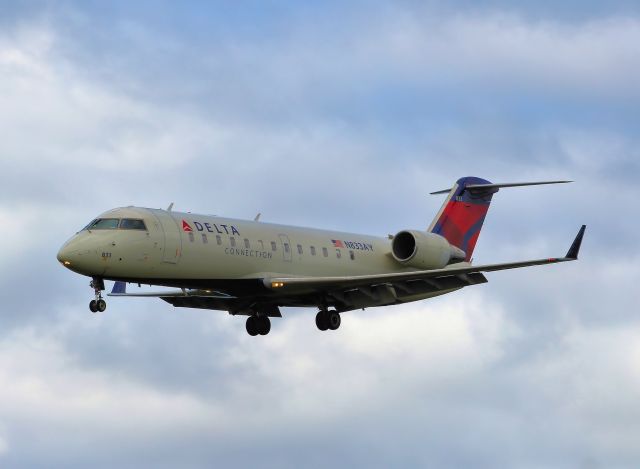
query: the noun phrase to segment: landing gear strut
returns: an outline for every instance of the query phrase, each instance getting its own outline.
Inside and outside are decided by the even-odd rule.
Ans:
[[[101,293],[105,288],[103,279],[95,277],[90,283],[90,287],[94,289],[95,295],[95,299],[90,301],[89,308],[92,313],[100,312],[104,312],[106,309],[106,303],[102,297]]]
[[[249,335],[254,336],[259,335],[266,335],[270,332],[271,326],[270,320],[268,316],[264,315],[258,316],[249,316],[246,322],[246,329]]]
[[[337,311],[333,310],[328,311],[322,310],[317,313],[315,321],[317,326],[319,330],[324,331],[329,330],[336,330],[340,327],[341,321],[340,315]]]

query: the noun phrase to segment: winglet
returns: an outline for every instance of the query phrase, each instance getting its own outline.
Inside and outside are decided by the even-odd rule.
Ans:
[[[126,294],[126,283],[121,281],[116,281],[111,292],[111,294]]]
[[[573,260],[577,260],[582,241],[586,227],[586,225],[582,225],[572,244],[567,253],[565,257],[567,259]]]

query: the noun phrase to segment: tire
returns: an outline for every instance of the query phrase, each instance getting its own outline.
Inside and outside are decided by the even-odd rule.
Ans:
[[[103,312],[105,311],[107,306],[105,301],[102,299],[101,299],[97,301],[97,309],[99,312]]]
[[[269,317],[267,316],[261,316],[256,319],[258,319],[259,327],[259,334],[262,335],[267,335],[270,331],[271,327],[271,323]]]
[[[327,316],[328,328],[331,330],[337,330],[340,326],[341,322],[341,318],[339,313],[335,311],[330,311]]]
[[[89,308],[92,313],[96,313],[98,311],[97,302],[96,300],[91,300],[89,304]]]
[[[328,329],[329,325],[328,321],[327,314],[326,312],[321,311],[317,313],[316,318],[316,324],[317,328],[321,331],[325,331]]]
[[[255,336],[258,335],[259,331],[258,325],[255,316],[251,316],[247,319],[246,324],[246,329],[247,333],[251,336]]]

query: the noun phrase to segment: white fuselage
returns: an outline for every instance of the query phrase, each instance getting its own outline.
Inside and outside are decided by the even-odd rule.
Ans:
[[[58,256],[70,269],[82,274],[110,279],[180,280],[237,279],[260,278],[264,273],[294,276],[357,275],[415,270],[401,265],[390,256],[390,243],[389,238],[225,218],[221,217],[134,207],[111,210],[102,214],[101,218],[139,218],[144,220],[147,230],[100,229],[80,231],[63,246]]]

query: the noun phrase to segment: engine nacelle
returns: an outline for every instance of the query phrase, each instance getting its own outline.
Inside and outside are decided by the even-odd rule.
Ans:
[[[404,230],[395,235],[392,241],[392,254],[395,260],[405,265],[424,270],[437,269],[442,268],[451,263],[463,261],[466,256],[464,252],[456,246],[452,246],[445,238],[437,234],[428,232],[413,230]]]

